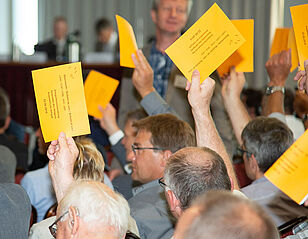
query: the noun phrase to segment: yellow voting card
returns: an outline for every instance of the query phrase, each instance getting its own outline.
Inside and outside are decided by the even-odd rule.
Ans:
[[[296,43],[295,36],[293,28],[294,27],[290,28],[288,42],[288,48],[291,49],[291,56],[292,64],[290,72],[292,72],[296,69],[297,69],[299,63],[298,54]]]
[[[308,130],[307,130],[272,166],[265,174],[265,177],[270,181],[282,191],[299,204],[301,204],[307,199],[308,195],[308,144]]]
[[[229,57],[217,70],[218,72],[221,76],[229,72],[231,66],[235,66],[236,67],[236,71],[241,72],[253,72],[254,68],[254,60],[253,56],[254,50],[254,20],[252,19],[242,19],[238,20],[230,20],[239,31],[245,39],[247,41]]]
[[[201,81],[205,80],[211,73],[215,70],[234,52],[245,42],[244,38],[215,2],[208,11],[202,16],[177,40],[165,51],[168,55],[189,81],[191,80],[192,73],[195,69],[199,70],[201,77]]]
[[[300,66],[301,70],[304,70],[304,61],[308,59],[308,19],[307,15],[308,11],[308,4],[304,4],[306,5],[301,5],[290,7],[291,16],[292,16],[293,27],[295,35],[296,43],[297,47]]]
[[[45,142],[47,142],[58,139],[60,132],[65,132],[67,136],[75,136],[89,134],[90,132],[89,122],[85,100],[82,76],[81,67],[81,62],[66,64],[32,71],[33,82],[37,106],[41,128]]]
[[[132,27],[127,20],[126,20],[122,17],[118,15],[116,15],[116,19],[118,28],[119,41],[120,57],[120,65],[124,67],[135,68],[135,66],[132,59],[132,53],[136,54],[137,49],[138,49],[136,41],[134,32]]]
[[[85,95],[88,113],[90,115],[98,118],[102,117],[102,114],[99,109],[99,105],[105,108],[110,101],[116,90],[119,84],[119,81],[112,78],[108,76],[93,70],[91,70],[86,80],[84,85]]]
[[[276,29],[270,52],[270,56],[272,56],[281,52],[281,51],[285,51],[289,49],[288,46],[289,33],[290,29],[288,28],[276,28]]]

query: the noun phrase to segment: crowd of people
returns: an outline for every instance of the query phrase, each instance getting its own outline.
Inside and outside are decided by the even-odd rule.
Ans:
[[[15,143],[5,134],[11,122],[9,100],[4,91],[0,91],[0,135],[6,141],[0,147],[0,207],[2,222],[0,226],[0,238],[96,238],[117,239],[130,238],[153,239],[187,238],[274,239],[280,238],[278,227],[296,218],[308,216],[308,200],[303,205],[299,205],[272,184],[264,174],[308,127],[308,60],[304,62],[305,70],[298,72],[294,79],[298,84],[298,92],[289,91],[288,102],[285,86],[291,67],[291,51],[283,51],[270,57],[265,65],[269,78],[265,93],[257,92],[256,97],[244,90],[245,75],[231,66],[229,73],[220,78],[216,71],[206,79],[200,79],[199,71],[195,70],[188,82],[165,53],[166,49],[179,37],[187,21],[192,4],[192,0],[153,0],[151,16],[156,28],[155,40],[132,56],[135,66],[134,71],[124,71],[121,86],[120,107],[118,111],[110,104],[101,109],[103,117],[96,119],[108,136],[111,151],[119,166],[106,170],[106,155],[95,140],[91,140],[88,136],[68,137],[62,131],[58,139],[48,144],[44,143],[41,131],[37,131],[38,144],[37,155],[31,166],[18,152],[24,145]],[[234,167],[234,159],[241,156],[244,173],[252,183],[244,185]],[[296,235],[290,235],[287,239],[308,238],[307,222],[301,226]],[[20,185],[14,183],[15,168],[30,169],[21,180]],[[101,21],[97,24],[97,34],[104,38],[102,30],[112,31],[109,22]],[[37,214],[37,223],[30,228],[30,215],[34,207]],[[48,217],[49,208],[54,208],[55,216]]]

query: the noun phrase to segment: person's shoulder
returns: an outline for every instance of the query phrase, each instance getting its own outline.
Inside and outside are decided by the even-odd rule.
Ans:
[[[26,192],[20,185],[12,183],[0,183],[0,194],[2,195],[0,198],[0,205],[3,205],[3,201],[5,201],[9,199],[9,201],[14,202],[14,201],[17,202],[17,201],[24,202],[28,203],[30,206],[30,201],[28,196]]]

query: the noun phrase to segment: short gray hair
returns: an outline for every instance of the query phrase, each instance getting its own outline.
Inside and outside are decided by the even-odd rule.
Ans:
[[[166,184],[174,193],[180,202],[181,206],[183,210],[189,207],[193,200],[198,196],[209,190],[231,190],[231,184],[224,161],[217,153],[210,149],[205,147],[191,147],[189,148],[183,148],[172,155],[167,161],[165,168],[164,179]]]
[[[244,129],[241,136],[246,150],[254,155],[261,171],[264,172],[268,170],[271,166],[292,144],[294,140],[293,134],[286,124],[279,120],[275,118],[267,117],[258,117],[248,123]]]
[[[280,238],[276,227],[271,219],[261,207],[255,203],[247,199],[235,195],[230,192],[214,191],[205,194],[198,198],[194,204],[193,207],[197,209],[199,213],[193,220],[191,224],[185,232],[184,238],[196,239],[203,238],[215,239],[216,238],[243,239],[278,239]]]
[[[160,3],[160,0],[153,0],[152,6],[152,10],[157,12],[159,3]],[[189,16],[193,3],[193,0],[187,0],[187,16]]]
[[[70,186],[62,200],[60,201],[58,210],[61,215],[67,211],[72,206],[77,208],[79,212],[79,216],[84,222],[93,224],[99,226],[108,226],[113,228],[115,236],[118,238],[123,238],[126,233],[128,228],[130,211],[127,201],[120,194],[116,193],[102,183],[94,181],[77,181]]]

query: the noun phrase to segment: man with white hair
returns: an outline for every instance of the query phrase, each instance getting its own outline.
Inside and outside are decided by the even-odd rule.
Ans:
[[[130,210],[127,202],[121,195],[114,192],[107,186],[102,183],[94,181],[79,181],[71,185],[60,202],[57,211],[57,219],[49,228],[52,235],[56,238],[84,238],[93,239],[97,238],[120,239],[124,238],[128,227],[128,221]]]

